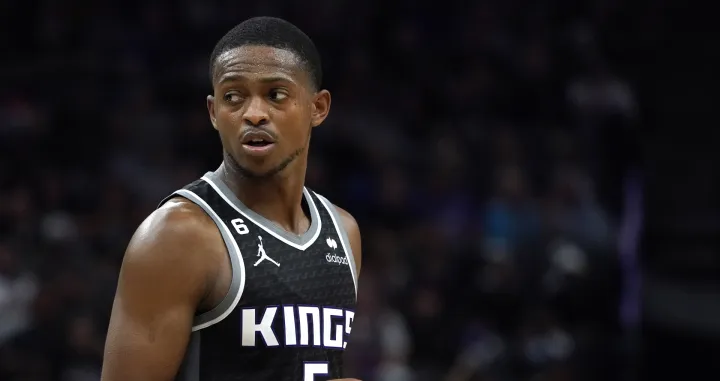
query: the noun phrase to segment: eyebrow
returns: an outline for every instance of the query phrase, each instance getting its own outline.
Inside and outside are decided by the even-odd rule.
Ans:
[[[291,78],[284,76],[273,76],[269,77],[264,77],[257,80],[263,83],[285,82],[289,82],[293,83],[295,82]],[[228,75],[223,75],[218,83],[222,84],[223,83],[234,81],[240,81],[249,80],[246,76],[239,74],[232,74]]]

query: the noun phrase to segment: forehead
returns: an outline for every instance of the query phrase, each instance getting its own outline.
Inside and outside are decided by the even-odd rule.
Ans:
[[[213,76],[215,81],[219,81],[225,76],[237,74],[252,77],[259,77],[280,75],[296,81],[305,80],[306,75],[303,70],[302,63],[296,54],[289,50],[265,46],[246,45],[241,47],[231,49],[219,55],[216,60]]]

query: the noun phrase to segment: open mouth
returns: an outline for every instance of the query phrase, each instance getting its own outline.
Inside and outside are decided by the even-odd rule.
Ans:
[[[269,141],[261,139],[253,139],[243,144],[254,147],[264,147],[274,143]]]
[[[268,154],[272,149],[274,147],[275,139],[269,132],[260,130],[252,130],[244,133],[241,139],[245,152],[254,156],[262,156]]]

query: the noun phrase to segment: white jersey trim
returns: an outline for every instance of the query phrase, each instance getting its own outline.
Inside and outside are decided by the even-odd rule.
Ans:
[[[244,261],[239,247],[230,230],[211,207],[200,197],[192,191],[185,189],[181,189],[174,193],[188,199],[202,208],[210,216],[221,231],[224,240],[230,255],[235,257],[239,264],[239,274],[235,269],[231,269],[233,277],[240,276],[240,285],[230,305],[218,316],[206,322],[191,327],[193,332],[206,328],[218,323],[231,314],[239,302],[244,291],[246,276]],[[212,310],[196,317],[196,319],[201,318],[206,314],[212,313],[214,315],[216,311]],[[226,297],[230,296],[229,293],[233,292],[231,281],[231,286]]]
[[[345,228],[338,221],[339,215],[335,206],[329,202],[326,198],[316,193],[320,201],[324,206],[328,212],[333,223],[341,243],[342,248],[348,261],[355,288],[357,298],[358,287],[356,270],[357,271],[356,265],[349,240]]]
[[[304,251],[314,243],[319,236],[322,229],[322,219],[318,217],[318,226],[313,236],[308,241],[303,244],[298,244],[288,240],[269,227],[264,224],[259,222],[236,206],[219,188],[208,176],[203,176],[201,179],[208,183],[220,197],[224,199],[226,203],[232,207],[240,214],[272,236],[284,243],[296,249]],[[317,207],[307,188],[302,188],[309,206],[317,212]]]

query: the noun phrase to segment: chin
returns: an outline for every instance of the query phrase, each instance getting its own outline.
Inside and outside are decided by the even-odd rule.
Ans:
[[[233,157],[229,158],[231,162],[230,164],[232,168],[244,177],[249,178],[264,179],[271,178],[285,171],[298,156],[303,151],[299,150],[288,156],[283,160],[279,159],[275,155],[264,157],[256,157],[240,156],[238,161]]]
[[[262,179],[268,179],[273,177],[284,171],[288,164],[283,162],[279,164],[275,163],[275,165],[259,165],[255,164],[247,163],[240,164],[238,169],[241,174],[245,177],[249,178]]]

